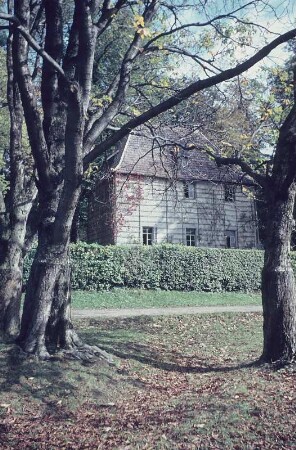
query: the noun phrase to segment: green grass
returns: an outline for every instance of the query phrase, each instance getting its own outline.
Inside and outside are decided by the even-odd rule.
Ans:
[[[218,314],[201,316],[119,318],[100,320],[84,320],[77,323],[82,338],[89,343],[98,345],[113,355],[115,366],[108,366],[100,361],[83,365],[77,361],[54,359],[50,363],[21,358],[14,349],[2,345],[0,355],[0,450],[62,449],[148,450],[197,449],[264,450],[273,449],[290,450],[296,447],[295,415],[296,411],[296,398],[295,391],[296,373],[292,368],[276,371],[253,364],[260,355],[262,344],[262,314]]]
[[[114,290],[97,292],[91,291],[73,291],[73,308],[140,308],[163,307],[192,306],[211,306],[242,305],[261,305],[261,299],[259,294],[235,292],[219,293],[213,293],[190,291],[191,292],[169,291],[153,290],[127,289],[119,288]]]

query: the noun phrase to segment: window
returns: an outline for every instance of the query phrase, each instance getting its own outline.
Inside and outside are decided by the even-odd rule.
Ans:
[[[156,242],[156,228],[150,227],[143,227],[143,235],[142,233],[143,241],[143,245],[151,245]]]
[[[194,228],[186,228],[186,245],[189,246],[196,246],[196,229]]]
[[[224,193],[225,201],[228,202],[234,202],[235,200],[236,186],[231,184],[227,184],[225,185],[224,186]]]
[[[226,248],[235,248],[236,246],[236,232],[232,230],[228,230],[225,232],[226,244]]]
[[[194,183],[190,182],[184,182],[184,197],[190,199],[194,199],[195,197],[195,187]]]

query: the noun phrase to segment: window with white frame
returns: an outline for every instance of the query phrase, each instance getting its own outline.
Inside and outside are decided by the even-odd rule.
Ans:
[[[236,188],[236,186],[232,184],[225,184],[224,187],[224,197],[226,202],[235,202]]]
[[[189,246],[196,246],[196,229],[194,228],[186,228],[186,245]]]
[[[152,244],[156,243],[156,228],[154,227],[150,227],[144,226],[142,230],[142,237],[143,245],[152,245]]]
[[[236,248],[237,246],[236,231],[232,230],[226,230],[225,232],[226,244],[226,248]]]
[[[190,199],[194,199],[195,197],[195,186],[193,182],[185,182],[183,183],[184,191],[184,197]]]

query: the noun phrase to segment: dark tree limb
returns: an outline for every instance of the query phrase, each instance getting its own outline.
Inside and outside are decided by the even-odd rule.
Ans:
[[[64,72],[61,66],[45,51],[43,49],[38,43],[32,36],[29,31],[29,28],[23,26],[19,20],[16,16],[10,14],[0,13],[0,19],[8,20],[15,25],[15,27],[19,32],[26,40],[31,47],[41,56],[51,64],[60,75],[65,76]]]
[[[100,144],[90,149],[84,158],[84,166],[86,167],[96,158],[103,153],[109,148],[114,145],[120,140],[130,133],[130,131],[162,113],[177,105],[188,98],[192,95],[202,90],[233,78],[248,70],[265,57],[274,49],[279,45],[286,42],[291,39],[296,37],[296,29],[292,29],[278,37],[261,49],[251,57],[242,63],[238,64],[236,67],[228,69],[218,74],[206,79],[196,81],[166,100],[151,108],[142,114],[123,125],[120,130],[116,132],[109,138]]]

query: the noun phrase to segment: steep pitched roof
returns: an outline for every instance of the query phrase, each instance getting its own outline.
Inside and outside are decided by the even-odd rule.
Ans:
[[[153,134],[146,128],[135,129],[118,147],[117,151],[109,158],[108,165],[113,172],[124,174],[145,175],[145,176],[176,179],[187,181],[199,180],[204,181],[238,183],[250,184],[250,180],[247,180],[242,172],[235,168],[225,166],[218,168],[215,162],[204,150],[209,148],[218,155],[219,149],[214,146],[202,133],[183,128],[176,128],[172,129],[166,128],[161,130],[161,133]]]

